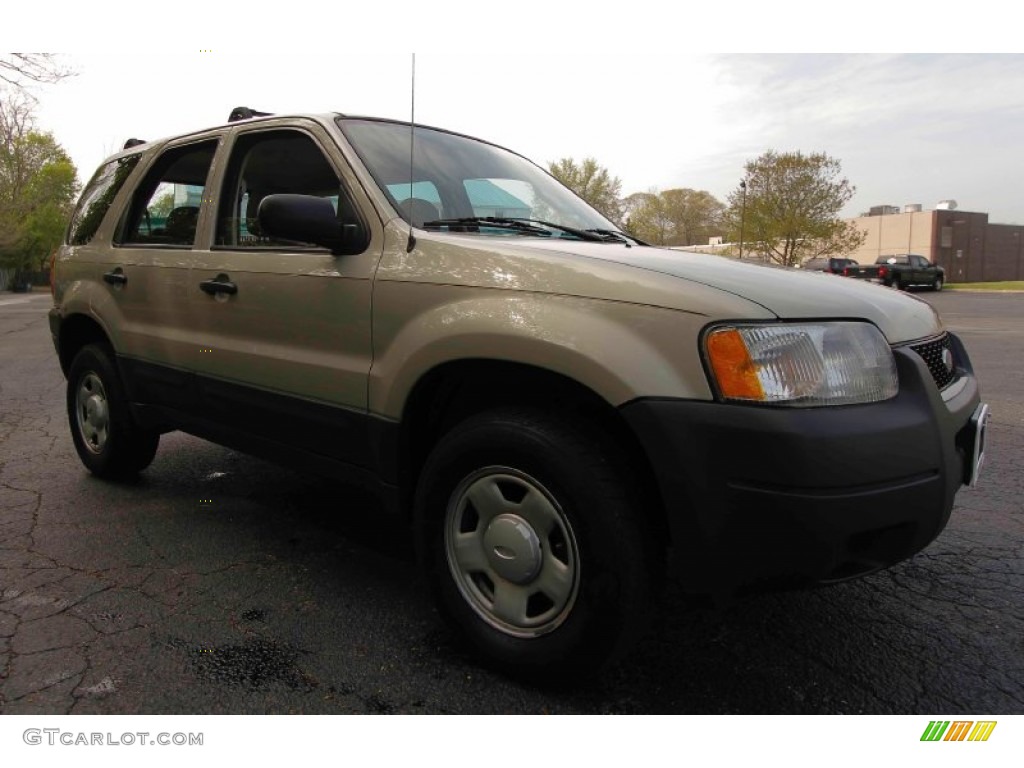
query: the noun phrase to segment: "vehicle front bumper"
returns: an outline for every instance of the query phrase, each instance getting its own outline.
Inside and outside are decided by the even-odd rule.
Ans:
[[[699,401],[641,399],[623,406],[621,412],[639,439],[653,469],[668,521],[673,575],[689,590],[714,593],[733,592],[745,586],[832,582],[868,573],[905,559],[928,545],[946,527],[957,491],[968,476],[973,435],[971,421],[980,401],[976,379],[962,344],[951,334],[959,375],[942,397],[924,361],[907,347],[894,349],[899,379],[899,395],[888,401],[863,405],[815,408],[763,407]]]

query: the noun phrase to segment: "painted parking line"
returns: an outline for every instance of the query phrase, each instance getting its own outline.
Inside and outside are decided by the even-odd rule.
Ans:
[[[33,301],[37,302],[41,300],[52,300],[51,296],[44,294],[37,294],[39,295],[17,297],[5,299],[0,299],[0,307],[11,306],[33,302]]]

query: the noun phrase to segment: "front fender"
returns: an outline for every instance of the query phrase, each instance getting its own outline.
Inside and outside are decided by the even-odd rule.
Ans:
[[[642,396],[708,400],[712,396],[699,359],[697,339],[708,318],[674,310],[605,300],[470,287],[403,282],[378,283],[374,299],[374,361],[369,380],[369,410],[393,420],[400,418],[406,399],[421,377],[439,365],[460,360],[485,359],[515,362],[558,373],[585,385],[614,407]]]

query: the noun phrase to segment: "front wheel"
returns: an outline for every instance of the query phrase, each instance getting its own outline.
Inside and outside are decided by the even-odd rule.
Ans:
[[[119,479],[132,476],[150,464],[155,456],[159,441],[159,433],[139,427],[133,422],[110,348],[100,344],[91,344],[82,348],[73,359],[68,375],[67,406],[70,427],[75,448],[83,464],[94,474],[104,478]]]
[[[937,277],[933,284],[933,290],[937,292],[942,291],[943,287],[943,277]]]
[[[638,500],[624,463],[603,437],[571,422],[531,409],[508,409],[473,416],[444,436],[431,454],[423,470],[417,494],[417,538],[420,555],[442,614],[486,660],[508,672],[559,679],[592,671],[623,652],[642,630],[651,613],[657,559],[635,506]]]

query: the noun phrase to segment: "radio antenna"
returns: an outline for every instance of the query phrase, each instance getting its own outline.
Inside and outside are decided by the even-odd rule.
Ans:
[[[415,248],[416,242],[413,232],[412,217],[413,206],[411,202],[414,196],[413,192],[414,150],[415,124],[415,53],[412,53],[411,76],[411,108],[410,131],[410,168],[409,193],[410,203],[408,208],[409,222],[409,235],[407,245],[407,252],[411,252]]]

